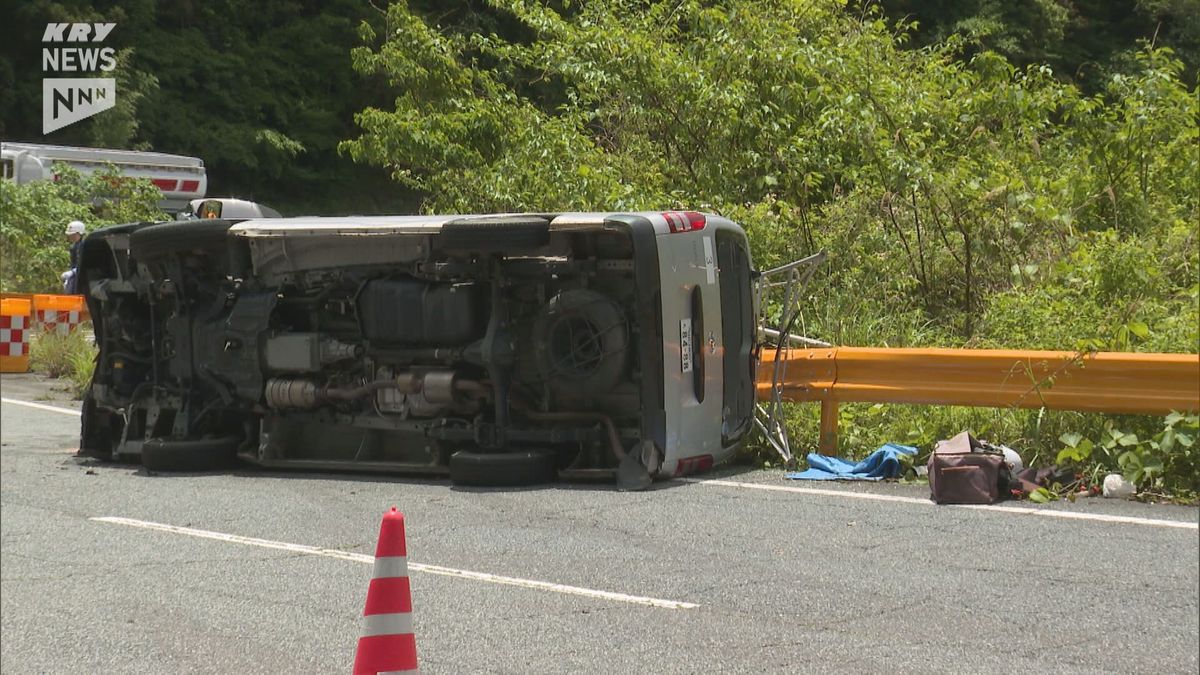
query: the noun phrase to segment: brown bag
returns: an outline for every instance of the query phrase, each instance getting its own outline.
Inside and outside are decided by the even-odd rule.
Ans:
[[[983,446],[965,431],[947,441],[941,441],[935,447],[928,460],[927,468],[932,500],[940,504],[992,504],[1000,498],[1001,471],[1007,469],[1003,455],[986,451]]]

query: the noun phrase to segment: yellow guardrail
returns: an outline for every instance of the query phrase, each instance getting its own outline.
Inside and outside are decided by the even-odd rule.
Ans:
[[[824,453],[836,448],[839,403],[852,402],[1035,408],[1114,413],[1155,414],[1200,410],[1200,355],[1109,352],[1086,353],[1016,350],[920,349],[836,347],[825,349],[791,349],[781,358],[783,371],[781,395],[783,401],[820,401],[822,405],[820,447]],[[758,397],[764,400],[770,398],[775,351],[765,350],[758,376]]]

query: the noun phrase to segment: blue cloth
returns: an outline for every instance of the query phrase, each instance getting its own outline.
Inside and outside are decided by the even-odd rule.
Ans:
[[[840,458],[811,453],[807,457],[809,468],[802,472],[786,473],[785,478],[801,480],[863,480],[876,481],[886,478],[898,477],[902,471],[900,455],[916,455],[918,448],[890,443],[883,446],[858,463],[853,463]]]

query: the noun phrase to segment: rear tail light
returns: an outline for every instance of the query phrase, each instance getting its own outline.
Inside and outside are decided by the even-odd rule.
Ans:
[[[700,230],[704,228],[706,223],[706,218],[704,214],[692,211],[672,211],[662,213],[670,229],[670,233],[676,233]]]
[[[712,455],[703,455],[685,458],[679,460],[676,467],[675,476],[679,476],[706,471],[712,468],[714,461]]]

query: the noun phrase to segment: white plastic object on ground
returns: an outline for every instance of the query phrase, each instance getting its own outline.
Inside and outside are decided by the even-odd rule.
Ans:
[[[1103,483],[1103,496],[1107,498],[1127,498],[1133,495],[1136,491],[1134,485],[1127,480],[1120,474],[1113,473],[1105,476]]]
[[[1024,469],[1023,460],[1017,452],[1008,446],[1002,445],[999,447],[1002,450],[1005,460],[1009,465],[1012,474],[1015,475]]]

